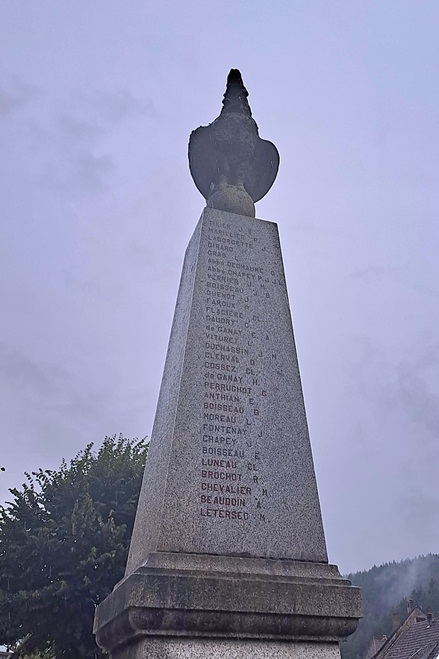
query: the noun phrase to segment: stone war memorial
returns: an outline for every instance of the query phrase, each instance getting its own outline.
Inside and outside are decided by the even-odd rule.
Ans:
[[[207,203],[187,248],[151,441],[125,576],[96,610],[95,631],[97,642],[113,659],[318,659],[338,659],[339,641],[354,632],[361,614],[361,593],[328,562],[277,225],[255,218],[255,203],[267,193],[276,178],[280,158],[274,144],[260,138],[239,70],[230,70],[220,116],[208,126],[196,129],[189,138],[189,167],[195,183]]]

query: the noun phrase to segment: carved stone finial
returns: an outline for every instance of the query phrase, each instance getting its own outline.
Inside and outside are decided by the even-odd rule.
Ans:
[[[248,93],[243,83],[240,72],[236,69],[232,69],[228,76],[221,113],[212,123],[205,127],[200,127],[191,133],[189,143],[189,163],[190,171],[196,186],[207,201],[207,207],[247,216],[255,216],[254,202],[258,201],[268,192],[275,180],[279,165],[279,154],[274,144],[259,137],[258,127],[252,116],[247,99]]]

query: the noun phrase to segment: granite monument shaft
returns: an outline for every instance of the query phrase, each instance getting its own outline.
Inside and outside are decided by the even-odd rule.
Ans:
[[[132,539],[125,578],[97,609],[95,627],[98,643],[116,659],[214,657],[313,657],[317,654],[337,658],[339,640],[353,632],[361,613],[360,594],[328,561],[279,240],[276,223],[255,219],[254,204],[269,190],[277,174],[280,159],[274,145],[260,138],[247,101],[247,94],[238,70],[230,71],[221,114],[211,125],[193,131],[188,149],[191,173],[207,204],[187,248],[144,479]]]

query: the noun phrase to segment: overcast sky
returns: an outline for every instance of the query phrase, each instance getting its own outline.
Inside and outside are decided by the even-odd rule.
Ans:
[[[1,446],[0,501],[8,500],[7,488],[22,484],[24,470],[58,467],[62,457],[70,459],[91,440],[99,444],[107,434],[150,436],[185,248],[205,203],[187,171],[188,133],[218,116],[229,68],[241,69],[261,136],[276,143],[282,160],[276,185],[257,206],[257,216],[279,224],[301,372],[330,560],[346,572],[439,549],[439,292],[438,263],[439,79],[439,3],[435,0],[222,0],[150,1],[94,0],[2,0],[0,7],[0,138],[1,224],[0,261],[0,378]]]

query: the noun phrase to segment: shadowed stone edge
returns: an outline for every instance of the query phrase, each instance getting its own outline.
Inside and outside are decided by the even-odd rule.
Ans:
[[[110,595],[96,610],[95,631],[98,644],[109,653],[119,646],[132,642],[140,636],[157,636],[258,639],[272,639],[294,641],[304,640],[336,642],[354,632],[361,614],[361,590],[351,586],[348,580],[335,578],[331,566],[316,564],[316,570],[328,569],[328,579],[270,574],[228,574],[142,567],[119,584]],[[252,559],[253,567],[258,563],[257,559]]]

